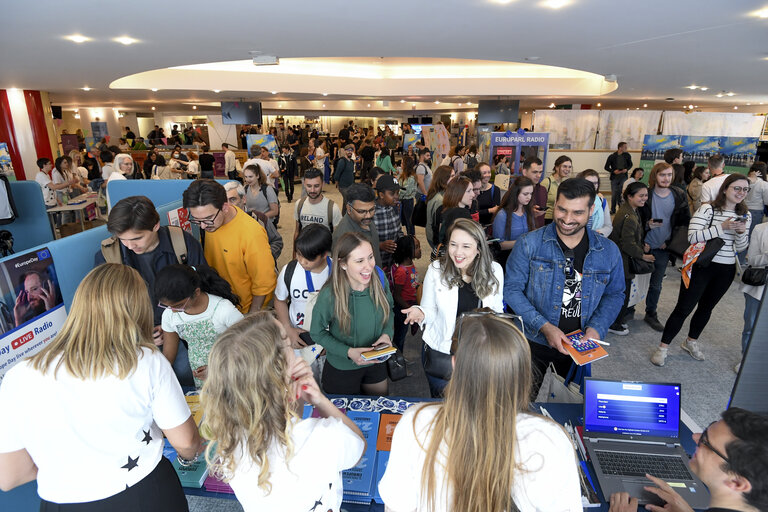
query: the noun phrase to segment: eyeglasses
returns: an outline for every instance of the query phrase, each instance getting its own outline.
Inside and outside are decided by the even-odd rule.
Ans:
[[[713,422],[701,433],[698,441],[696,445],[700,447],[703,445],[721,458],[727,463],[730,463],[729,459],[713,446],[710,442],[708,438],[708,429],[716,422]]]
[[[373,208],[366,210],[360,210],[354,207],[350,204],[349,203],[349,207],[360,215],[365,216],[374,215],[375,211],[375,205]]]
[[[730,188],[737,193],[745,192],[743,193],[747,193],[749,192],[751,188],[748,186],[744,187],[734,186]]]
[[[221,211],[221,209],[219,209],[212,219],[196,219],[190,216],[189,219],[188,219],[190,223],[198,225],[204,224],[207,225],[213,225],[218,215]]]
[[[173,312],[185,312],[185,309],[191,297],[188,297],[184,304],[183,304],[181,308],[166,305],[160,302],[158,302],[157,306],[163,309],[171,310]]]
[[[497,318],[505,319],[509,321],[523,333],[524,333],[524,325],[522,317],[520,316],[507,313],[499,313],[491,311],[471,311],[462,313],[458,318],[455,335],[452,340],[453,341],[450,352],[453,356],[455,352],[455,345],[461,337],[462,324],[465,318],[477,318],[491,315]]]

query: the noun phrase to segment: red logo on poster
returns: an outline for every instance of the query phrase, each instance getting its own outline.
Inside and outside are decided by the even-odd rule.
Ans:
[[[499,155],[513,155],[514,153],[514,148],[512,147],[497,147],[496,150],[496,154]]]
[[[34,338],[33,332],[30,331],[25,334],[11,342],[11,347],[15,350],[17,349]]]

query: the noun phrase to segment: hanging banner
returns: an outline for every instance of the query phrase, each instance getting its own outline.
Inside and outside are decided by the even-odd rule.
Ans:
[[[421,138],[420,134],[414,133],[403,133],[403,152],[406,153],[409,146],[413,145],[416,142]]]
[[[641,152],[641,158],[638,166],[646,170],[643,181],[647,183],[648,172],[657,161],[663,161],[664,153],[669,149],[680,148],[680,136],[672,135],[645,135],[643,141],[643,148]]]
[[[246,137],[249,158],[257,158],[260,156],[251,154],[251,148],[254,146],[266,147],[270,154],[275,159],[279,157],[279,148],[274,136],[269,134],[248,134]]]
[[[79,144],[78,140],[77,135],[71,134],[62,134],[61,137],[62,148],[64,155],[68,155],[71,151],[79,149]]]
[[[663,157],[666,150],[676,148],[683,149],[683,161],[693,161],[700,165],[707,166],[708,157],[719,154],[725,156],[725,172],[730,173],[737,172],[745,174],[756,159],[758,137],[692,136],[688,135],[645,135],[641,157],[640,166],[647,171],[657,162],[663,161]]]
[[[109,134],[108,133],[107,122],[91,122],[91,128],[93,137],[100,141],[102,138],[106,138]]]
[[[549,146],[549,133],[527,132],[521,129],[516,132],[509,131],[505,132],[492,132],[490,139],[490,161],[492,162],[496,155],[514,156],[511,169],[515,175],[519,175],[521,162],[530,157],[537,157],[541,159],[545,169],[547,164],[546,160]]]
[[[66,313],[52,256],[46,247],[40,250],[20,255],[3,263],[0,276],[0,344],[0,382],[7,371],[20,361],[40,351],[60,330],[66,319]]]
[[[2,142],[4,143],[0,143],[0,173],[7,175],[9,178],[14,175],[14,170],[12,165],[11,158],[8,148],[7,143]]]

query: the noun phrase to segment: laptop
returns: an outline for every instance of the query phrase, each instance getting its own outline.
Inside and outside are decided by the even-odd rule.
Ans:
[[[662,500],[642,487],[654,485],[643,475],[648,473],[664,480],[695,509],[706,509],[709,503],[709,493],[706,487],[688,467],[689,459],[679,441],[681,398],[681,384],[616,381],[586,378],[584,388],[584,445],[594,467],[603,495],[607,501],[614,492],[626,492],[639,499],[640,504],[664,505]]]

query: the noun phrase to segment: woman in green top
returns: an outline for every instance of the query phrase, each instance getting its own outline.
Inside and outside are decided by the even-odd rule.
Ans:
[[[418,187],[416,179],[416,172],[413,158],[403,158],[402,171],[399,178],[401,189],[399,197],[401,208],[401,222],[406,228],[407,235],[415,235],[415,231],[412,219],[412,215],[414,207],[414,200],[418,191]]]
[[[397,169],[393,166],[391,158],[391,151],[386,148],[382,148],[379,156],[376,162],[376,167],[378,167],[385,171],[385,172],[393,175],[397,175]]]
[[[393,299],[382,271],[376,266],[371,243],[359,232],[349,232],[339,238],[334,249],[332,274],[319,293],[312,314],[310,333],[311,339],[326,349],[327,358],[321,381],[324,392],[332,394],[351,394],[386,395],[388,391],[386,366],[381,361],[366,362],[361,353],[391,346],[394,326]]]

